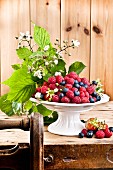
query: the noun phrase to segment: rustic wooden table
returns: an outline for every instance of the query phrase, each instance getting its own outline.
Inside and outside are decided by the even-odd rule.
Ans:
[[[46,163],[45,166],[45,170],[59,170],[64,169],[68,170],[81,169],[113,169],[113,136],[110,138],[99,139],[93,138],[79,138],[76,136],[71,137],[55,135],[50,133],[47,131],[47,127],[45,127],[44,134],[44,157],[46,157],[49,155],[53,157],[53,161],[50,163]],[[19,143],[29,143],[30,136],[28,131],[24,131],[19,129],[8,129],[4,130],[0,130],[0,147],[12,145],[15,145]],[[109,126],[113,126],[113,101],[108,102],[108,103],[96,106],[92,111],[86,112],[81,114],[81,119],[86,120],[91,117],[96,117],[100,120],[105,120],[106,122]],[[0,114],[0,119],[3,119],[8,117],[4,114]]]

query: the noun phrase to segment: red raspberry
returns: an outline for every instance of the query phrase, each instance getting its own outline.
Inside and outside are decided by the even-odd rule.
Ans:
[[[95,137],[100,139],[105,137],[105,133],[101,130],[99,130],[95,133]]]
[[[86,138],[87,135],[87,130],[85,129],[84,128],[81,132],[83,133]]]
[[[69,78],[68,80],[67,78],[67,82],[66,80],[67,84],[72,84],[73,86],[74,82],[74,79],[73,78]]]
[[[89,81],[85,78],[81,78],[81,81],[85,84],[90,85]]]
[[[74,87],[73,88],[72,86],[71,91],[75,92],[73,91],[78,91],[78,89]]]
[[[44,100],[48,101],[50,98],[51,97],[47,95],[49,94],[45,94],[44,96]]]
[[[57,77],[56,75],[56,82],[60,84],[64,79],[62,76],[58,75]]]
[[[83,97],[85,97],[85,93],[82,91],[80,91],[80,95],[81,99]]]
[[[83,93],[85,93],[85,97],[88,97],[89,99],[89,94],[86,90],[86,92]]]
[[[79,90],[85,92],[86,92],[86,88],[84,87],[80,87]]]
[[[64,103],[70,103],[70,99],[68,97],[64,96],[63,98],[62,96],[61,102]]]
[[[44,86],[48,86],[49,85],[48,82],[44,82],[43,85]]]
[[[41,87],[37,87],[36,90],[36,92],[41,92]]]
[[[53,97],[52,95],[52,101],[55,102],[59,102],[59,96],[58,95],[54,95]]]
[[[79,77],[78,77],[75,79],[79,82],[81,82],[81,78]]]
[[[82,97],[81,99],[81,103],[89,103],[89,98],[87,97]]]
[[[65,82],[66,81],[70,78],[66,75],[65,77],[64,77]]]
[[[112,136],[112,132],[108,129],[106,129],[104,130],[105,136],[106,138],[110,138]]]
[[[78,78],[78,75],[74,72],[70,72],[68,75],[69,77],[74,79]]]
[[[42,94],[46,94],[46,93],[48,89],[48,87],[46,86],[42,86],[41,88],[41,92]]]
[[[74,93],[70,90],[68,90],[66,94],[66,96],[70,98],[71,100],[74,96]]]
[[[75,96],[72,100],[72,103],[76,103],[77,104],[81,103],[81,98],[79,96]]]
[[[73,85],[72,87],[72,84],[66,84],[65,87],[69,89],[72,89]]]
[[[56,78],[53,76],[48,79],[48,83],[53,84],[57,83],[56,82]]]
[[[94,86],[90,86],[86,88],[87,92],[90,94],[92,94],[95,90]]]
[[[96,97],[93,97],[94,101],[95,103],[97,99],[96,98]]]
[[[55,84],[50,84],[49,87],[51,90],[55,90],[53,89],[57,88]]]

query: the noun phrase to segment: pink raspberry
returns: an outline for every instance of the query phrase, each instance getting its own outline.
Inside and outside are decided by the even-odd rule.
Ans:
[[[67,82],[66,80],[67,84],[72,84],[73,86],[74,82],[74,79],[73,78],[69,78],[68,80],[67,78]]]
[[[85,97],[88,97],[89,99],[89,94],[86,90],[86,92],[83,93],[85,93]]]
[[[72,100],[72,103],[76,103],[77,104],[81,103],[81,98],[79,96],[75,96]]]
[[[81,97],[81,103],[89,103],[89,98],[87,97]]]
[[[70,78],[66,75],[65,77],[64,77],[65,82],[66,81]]]
[[[77,91],[79,90],[75,87],[73,87],[72,86],[71,91],[75,92],[73,91]]]
[[[70,90],[68,90],[66,94],[66,96],[70,98],[71,99],[73,99],[74,95],[74,93]]]
[[[48,81],[49,84],[55,84],[56,82],[56,78],[53,76],[49,78]]]
[[[58,95],[54,95],[53,97],[52,95],[52,101],[55,102],[59,102],[59,96]]]
[[[85,84],[90,85],[89,81],[85,78],[81,78],[81,81]]]
[[[92,94],[95,90],[94,86],[90,86],[86,88],[87,92],[90,94]]]
[[[46,94],[46,93],[48,89],[48,87],[46,86],[42,86],[41,88],[41,92],[42,94]]]
[[[85,93],[82,91],[80,91],[80,95],[81,99],[83,97],[85,97]]]
[[[70,72],[68,75],[69,77],[74,79],[78,78],[78,75],[74,72]]]
[[[66,84],[65,87],[69,89],[71,89],[73,87],[72,84]]]
[[[68,97],[64,96],[63,98],[62,96],[61,102],[64,103],[70,103],[70,99]]]
[[[79,90],[85,92],[86,92],[86,88],[84,87],[80,87]]]
[[[57,77],[56,75],[56,82],[60,84],[64,79],[62,76],[58,75]]]
[[[79,77],[78,77],[75,79],[79,82],[81,82],[81,78]]]
[[[101,139],[105,137],[105,133],[101,130],[98,130],[95,135],[96,138]]]
[[[36,90],[36,92],[41,92],[41,87],[37,87]]]
[[[49,87],[51,90],[55,90],[53,89],[57,88],[55,84],[50,84]]]

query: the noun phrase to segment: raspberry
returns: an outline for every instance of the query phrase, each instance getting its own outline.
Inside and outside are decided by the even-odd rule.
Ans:
[[[81,99],[83,97],[85,97],[85,93],[82,91],[80,91],[80,95]]]
[[[73,85],[72,87],[72,84],[66,84],[65,87],[69,89],[72,89]]]
[[[36,92],[41,92],[41,87],[37,87],[36,90]]]
[[[79,96],[75,96],[72,100],[72,103],[76,103],[77,104],[81,103],[81,98]]]
[[[78,78],[78,75],[74,72],[70,72],[68,75],[69,77],[74,79]]]
[[[51,90],[55,90],[53,89],[57,88],[55,84],[50,84],[49,87]]]
[[[76,92],[74,91],[78,91],[79,90],[75,87],[73,87],[72,86],[71,91]]]
[[[104,130],[105,136],[106,138],[110,138],[112,136],[112,132],[108,129],[106,129]]]
[[[86,88],[84,87],[80,87],[79,90],[85,92],[86,92]]]
[[[81,78],[81,81],[85,84],[90,85],[89,81],[85,78]]]
[[[101,130],[99,130],[95,133],[95,137],[100,139],[105,137],[105,133]]]
[[[96,98],[96,97],[93,97],[94,101],[95,103],[97,99]]]
[[[42,94],[46,94],[46,93],[48,89],[48,87],[46,86],[42,86],[41,88],[41,92]]]
[[[50,101],[50,96],[47,95],[49,94],[45,94],[44,96],[44,100],[48,101],[49,99]]]
[[[81,82],[81,78],[79,77],[78,77],[75,79],[79,82]]]
[[[69,78],[68,80],[67,78],[67,82],[66,80],[67,84],[72,84],[73,86],[74,82],[74,79],[73,78]]]
[[[89,99],[89,94],[86,90],[86,92],[83,93],[85,93],[85,97],[88,97]]]
[[[65,82],[66,81],[70,78],[66,75],[65,77],[64,77]]]
[[[55,102],[59,102],[59,96],[58,95],[54,95],[52,98],[52,101]]]
[[[81,97],[81,103],[89,103],[89,98],[87,97]]]
[[[88,86],[90,87],[86,88],[87,92],[90,94],[92,94],[95,90],[94,86]]]
[[[56,78],[53,76],[48,79],[48,83],[53,84],[57,83],[56,82]]]
[[[74,94],[71,90],[68,90],[67,94],[66,92],[66,96],[70,98],[71,100],[74,96]]]
[[[56,75],[56,82],[60,84],[64,79],[62,76],[58,75],[57,77]]]
[[[83,136],[87,136],[87,130],[85,129],[84,128],[81,132],[85,135]]]
[[[44,86],[48,86],[49,85],[48,82],[44,82],[43,85]]]
[[[64,96],[63,98],[62,96],[61,102],[64,103],[70,103],[70,99],[68,97]]]

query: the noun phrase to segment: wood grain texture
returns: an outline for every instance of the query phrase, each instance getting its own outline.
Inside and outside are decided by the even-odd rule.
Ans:
[[[113,37],[113,8],[112,10],[113,5],[113,1],[111,0],[92,0],[91,7],[91,68],[90,77],[92,80],[95,79],[100,78],[102,82],[103,85],[104,83],[104,87],[105,93],[106,93],[111,96],[111,100],[113,100],[113,78]]]
[[[64,55],[64,59],[65,58],[67,64],[67,68],[75,61],[81,61],[87,66],[81,75],[81,76],[85,76],[88,78],[89,78],[89,74],[90,68],[89,69],[90,55],[90,0],[78,0],[80,1],[74,0],[62,0],[61,3],[61,42],[64,40],[68,40],[70,43],[72,39],[76,39],[81,42],[80,47],[75,49],[70,49],[69,52],[73,55],[69,57],[70,56]]]
[[[15,40],[15,36],[18,36],[20,32],[24,32],[30,29],[29,9],[29,0],[24,0],[26,1],[20,0],[0,0],[0,28],[1,42],[0,46],[1,50],[1,65],[0,69],[1,75],[1,82],[2,82],[8,78],[11,74],[13,70],[12,71],[11,65],[16,64],[14,63],[19,63],[20,61],[17,56],[16,51],[17,45],[17,41]],[[1,94],[3,94],[7,92],[8,91],[8,87],[2,85],[1,90]]]
[[[51,42],[54,43],[55,43],[56,38],[60,38],[60,0],[30,0],[31,4],[30,2],[31,12],[31,20],[36,24],[46,29],[49,33],[51,37]],[[31,29],[33,34],[33,26],[31,23]]]

